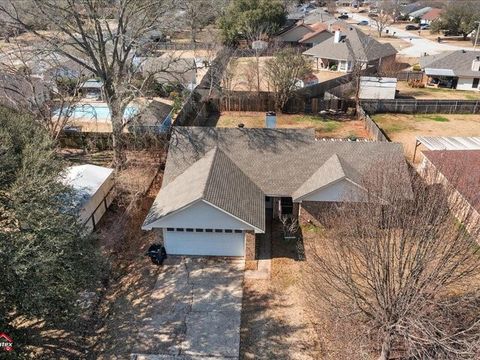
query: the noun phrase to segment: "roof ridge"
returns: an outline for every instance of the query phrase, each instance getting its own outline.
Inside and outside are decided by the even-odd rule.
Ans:
[[[204,156],[203,158],[204,158],[208,155],[207,154],[213,151],[213,155],[212,160],[209,166],[208,174],[207,174],[205,183],[203,189],[202,188],[201,198],[204,199],[206,194],[207,186],[211,178],[214,166],[214,164],[218,155],[218,152],[221,151],[218,146],[215,146],[207,152]]]

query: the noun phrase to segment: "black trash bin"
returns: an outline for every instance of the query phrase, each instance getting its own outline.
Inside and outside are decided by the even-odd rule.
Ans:
[[[158,265],[163,265],[164,260],[168,257],[167,256],[166,250],[164,246],[160,244],[152,244],[149,248],[146,255],[150,257],[153,264]]]

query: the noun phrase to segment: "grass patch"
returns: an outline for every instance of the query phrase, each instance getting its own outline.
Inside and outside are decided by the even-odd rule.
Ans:
[[[428,121],[445,122],[449,122],[449,119],[443,116],[437,115],[416,115],[415,118],[416,121]]]

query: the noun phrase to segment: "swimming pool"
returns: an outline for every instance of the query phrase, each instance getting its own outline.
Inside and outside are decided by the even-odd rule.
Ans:
[[[111,122],[111,115],[110,110],[106,104],[90,104],[86,103],[84,104],[77,104],[73,109],[67,109],[71,111],[70,119],[74,121],[88,121]],[[124,116],[124,120],[127,120],[138,114],[139,110],[136,106],[129,106],[125,109]],[[58,116],[60,113],[60,109],[54,113]]]

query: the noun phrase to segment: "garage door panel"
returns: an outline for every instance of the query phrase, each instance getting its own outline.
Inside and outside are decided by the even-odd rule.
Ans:
[[[181,232],[175,231],[173,232],[165,231],[164,235],[167,254],[176,255],[189,255],[212,256],[244,256],[244,250],[245,246],[244,241],[244,233],[199,233]]]

